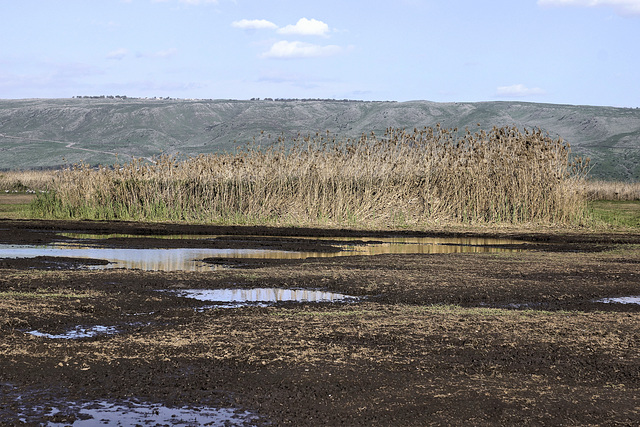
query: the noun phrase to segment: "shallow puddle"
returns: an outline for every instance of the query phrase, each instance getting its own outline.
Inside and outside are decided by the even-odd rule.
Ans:
[[[159,425],[176,426],[200,426],[204,425],[219,426],[243,426],[258,418],[248,412],[225,408],[218,409],[205,407],[181,408],[171,408],[157,404],[143,404],[131,402],[113,403],[102,401],[93,401],[85,404],[74,410],[70,417],[66,411],[54,407],[46,417],[53,420],[61,419],[61,422],[50,421],[47,426],[95,426],[99,425],[114,426],[155,426]],[[71,423],[64,421],[65,417],[76,419]]]
[[[520,244],[524,242],[504,239],[466,238],[310,238],[307,240],[319,240],[341,241],[345,244],[335,245],[339,252],[305,252],[263,249],[217,249],[195,248],[145,249],[119,248],[106,248],[81,242],[83,239],[96,241],[98,236],[102,238],[117,237],[128,237],[124,235],[95,235],[66,234],[66,236],[76,238],[77,242],[63,242],[42,246],[20,245],[0,245],[0,258],[33,258],[39,256],[100,259],[110,261],[109,265],[90,266],[91,269],[117,268],[138,269],[148,271],[210,271],[219,267],[200,261],[205,258],[258,259],[304,259],[312,257],[334,257],[358,255],[459,253],[464,252],[502,252],[518,250],[497,247],[494,245],[507,245]],[[195,238],[203,240],[209,239],[214,240],[220,236],[156,236],[160,238]],[[354,241],[366,243],[362,244],[349,243]],[[300,237],[286,237],[285,240]]]
[[[86,327],[78,326],[71,330],[70,330],[63,334],[57,334],[57,335],[40,332],[36,330],[26,332],[35,336],[44,337],[52,339],[76,339],[94,337],[100,335],[109,335],[117,333],[118,329],[112,326],[104,326],[96,325],[98,326]]]
[[[180,297],[195,299],[200,301],[215,302],[211,307],[240,307],[254,305],[266,305],[271,303],[284,302],[345,302],[356,301],[360,298],[341,294],[318,290],[296,289],[271,288],[257,288],[253,289],[219,289],[209,290],[197,289],[172,291]]]
[[[640,304],[640,296],[630,296],[626,297],[605,298],[598,300],[594,301],[596,302],[603,303],[609,303],[632,304]]]
[[[19,388],[9,383],[0,383],[0,400],[5,404],[0,407],[0,425],[75,426],[197,426],[239,426],[254,425],[261,419],[258,415],[236,408],[218,408],[205,406],[173,407],[136,400],[108,400],[74,401],[61,397],[64,393],[57,393],[50,390]]]
[[[148,271],[211,271],[213,267],[200,260],[210,257],[244,257],[252,254],[258,257],[267,257],[281,251],[275,251],[248,249],[213,249],[191,248],[150,249],[106,248],[63,245],[54,245],[39,247],[23,245],[0,245],[0,258],[33,258],[39,256],[100,259],[108,260],[111,264],[105,265],[89,266],[90,269],[106,269],[115,268],[138,269]]]

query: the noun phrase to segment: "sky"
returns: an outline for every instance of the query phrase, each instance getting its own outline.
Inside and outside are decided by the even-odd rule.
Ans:
[[[543,103],[629,107],[640,107],[640,0],[369,0],[365,1],[333,0],[311,1],[289,0],[0,0],[0,99],[49,98],[104,95],[212,99],[289,98],[323,98],[386,101],[425,100],[439,102],[469,102],[509,100]]]

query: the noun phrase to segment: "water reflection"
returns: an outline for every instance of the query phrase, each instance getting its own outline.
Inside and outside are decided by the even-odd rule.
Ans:
[[[343,302],[351,300],[355,301],[358,298],[342,294],[318,290],[298,289],[270,288],[256,288],[252,289],[197,289],[174,291],[178,296],[195,299],[201,301],[215,302],[222,306],[231,306],[236,307],[258,303],[295,302]]]
[[[104,425],[111,426],[139,426],[146,425],[189,426],[211,425],[222,426],[239,426],[252,425],[259,417],[249,412],[231,408],[215,408],[202,406],[174,408],[158,404],[144,403],[129,401],[110,402],[97,400],[82,403],[68,402],[53,403],[45,406],[50,410],[43,414],[45,418],[74,420],[62,422],[49,421],[47,426],[66,426],[71,425],[75,427]],[[29,417],[23,415],[22,418],[30,421]]]
[[[78,326],[71,330],[63,334],[50,334],[37,331],[35,330],[26,332],[34,336],[45,337],[51,339],[76,339],[94,337],[100,335],[108,335],[118,333],[118,328],[98,325],[91,327],[86,327]]]
[[[101,259],[108,260],[111,264],[104,266],[90,266],[97,269],[115,268],[140,269],[150,271],[210,271],[217,268],[201,261],[206,258],[216,257],[240,259],[248,258],[261,259],[304,259],[312,257],[329,257],[361,255],[400,254],[425,254],[475,252],[502,252],[515,250],[497,247],[492,245],[504,245],[521,244],[523,242],[505,239],[467,238],[332,238],[307,238],[311,240],[343,241],[341,245],[332,245],[338,248],[339,252],[301,252],[259,249],[223,249],[189,248],[154,249],[110,248],[99,247],[82,241],[79,236],[95,240],[96,236],[106,237],[121,237],[125,235],[73,235],[79,242],[59,242],[44,246],[14,245],[0,245],[0,258],[30,258],[40,256]],[[196,236],[201,239],[215,239],[224,236]],[[363,244],[348,243],[354,241],[367,243]],[[243,236],[232,236],[239,240]]]
[[[43,247],[12,245],[0,245],[0,258],[31,258],[39,256],[103,259],[107,260],[112,264],[106,265],[90,266],[91,269],[104,269],[115,268],[138,269],[149,271],[211,271],[212,267],[200,260],[209,257],[239,257],[253,254],[259,257],[264,256],[276,256],[279,251],[252,250],[238,249],[210,249],[194,248],[150,249],[104,248],[62,245],[57,244]],[[273,252],[273,254],[267,254],[263,252]]]
[[[97,240],[139,238],[151,238],[173,240],[241,240],[247,238],[254,240],[260,237],[271,240],[280,239],[284,241],[297,240],[309,240],[339,242],[345,242],[345,245],[339,245],[349,250],[355,247],[352,242],[364,242],[370,244],[360,248],[362,252],[367,252],[366,248],[377,245],[390,247],[391,252],[386,250],[379,253],[415,253],[415,246],[438,245],[457,247],[468,247],[463,250],[453,248],[449,250],[442,248],[427,253],[483,252],[492,252],[505,249],[490,248],[495,245],[508,245],[521,244],[525,243],[519,240],[475,237],[320,237],[298,236],[266,236],[244,235],[146,235],[116,234],[59,233],[60,236],[82,240]],[[399,250],[398,245],[404,245],[404,249]],[[324,254],[328,256],[336,256],[333,254]]]
[[[640,304],[640,296],[629,296],[627,297],[603,298],[594,302],[605,303],[610,303],[631,304]]]

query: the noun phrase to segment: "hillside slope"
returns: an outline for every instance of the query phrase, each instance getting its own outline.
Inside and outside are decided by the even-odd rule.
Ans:
[[[273,137],[329,131],[340,137],[356,137],[364,132],[382,134],[387,127],[419,128],[440,123],[445,127],[474,130],[509,125],[531,128],[539,127],[554,137],[561,137],[571,143],[574,154],[592,157],[592,177],[597,178],[640,181],[640,109],[506,102],[462,103],[436,103],[424,101],[398,102],[322,101],[294,100],[290,101],[186,100],[106,99],[74,99],[0,100],[0,169],[25,169],[56,166],[80,162],[109,164],[128,161],[131,156],[149,158],[163,153],[189,155],[230,150],[251,140],[262,132]]]

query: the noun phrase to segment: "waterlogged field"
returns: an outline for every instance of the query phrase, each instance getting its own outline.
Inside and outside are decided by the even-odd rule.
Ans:
[[[322,135],[299,140],[297,146],[183,160],[165,158],[152,165],[137,161],[117,168],[76,167],[60,172],[0,174],[0,255],[0,420],[6,424],[93,425],[143,424],[306,425],[633,425],[640,424],[640,304],[640,261],[639,204],[633,188],[585,182],[583,161],[570,162],[567,145],[536,133],[497,128],[491,134],[464,134],[437,129],[405,133],[391,130],[382,138],[372,135],[339,144]],[[154,254],[145,264],[107,264],[123,254]],[[156,254],[187,253],[186,264],[172,264]]]
[[[256,259],[211,271],[146,271],[135,269],[85,269],[93,262],[69,257],[3,258],[0,263],[0,417],[6,423],[81,425],[160,422],[186,426],[198,422],[231,425],[634,425],[640,421],[640,366],[638,324],[640,320],[639,290],[640,234],[510,232],[502,236],[494,230],[489,237],[468,233],[463,238],[509,237],[503,249],[513,249],[513,240],[524,241],[515,252],[396,253],[296,259]],[[195,226],[175,224],[117,222],[0,220],[0,244],[44,245],[89,237],[98,245],[161,248],[200,247],[214,244],[206,238],[171,238],[181,233],[190,236],[227,236],[215,245],[308,252],[331,252],[331,246],[347,236],[355,246],[389,233],[320,229]],[[404,232],[405,237],[425,237],[415,232]]]

